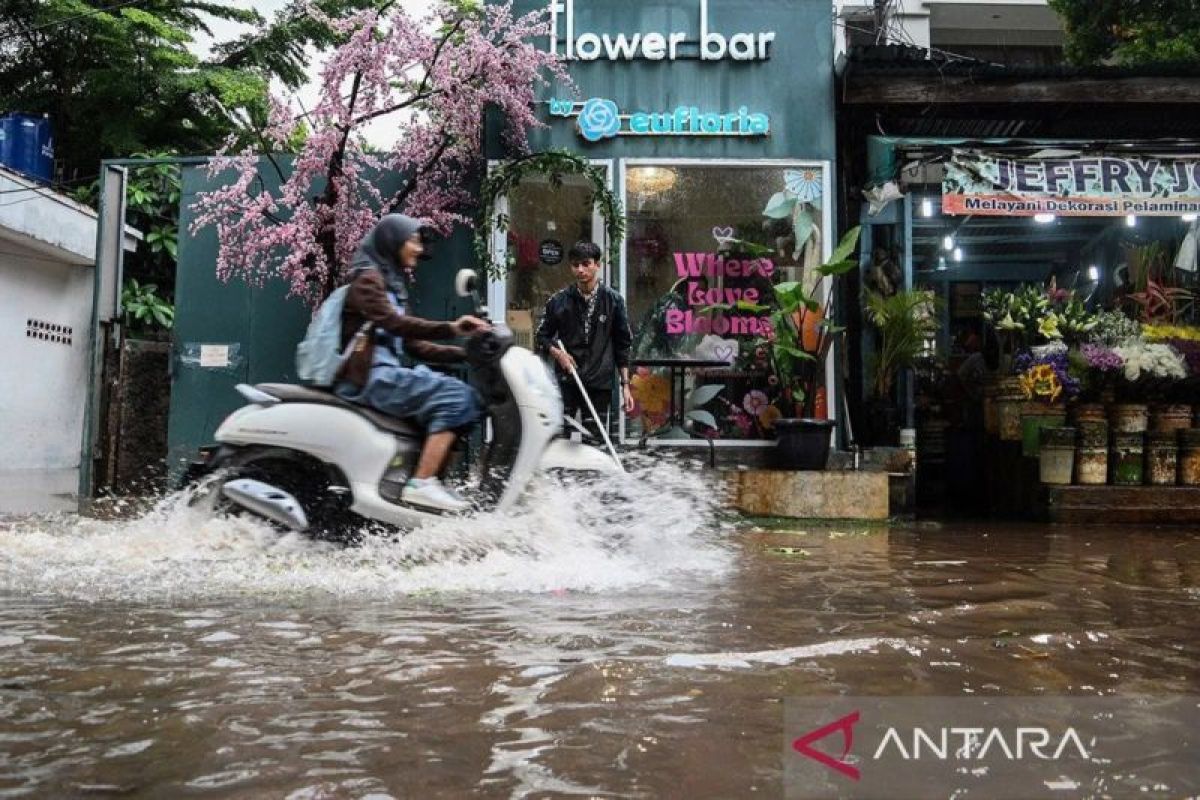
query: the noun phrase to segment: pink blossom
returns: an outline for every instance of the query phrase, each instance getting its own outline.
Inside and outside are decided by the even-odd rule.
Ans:
[[[767,395],[760,390],[750,390],[744,397],[743,402],[743,406],[748,413],[753,417],[757,417],[765,408],[769,403]]]
[[[197,195],[192,234],[212,226],[218,235],[217,275],[224,281],[236,276],[258,286],[272,277],[286,281],[290,292],[315,305],[340,283],[347,263],[364,235],[383,214],[395,211],[426,218],[443,234],[458,224],[469,224],[473,198],[467,187],[481,165],[484,109],[496,108],[506,121],[505,141],[512,152],[527,152],[529,129],[544,126],[534,114],[537,90],[552,79],[573,88],[558,57],[536,46],[549,30],[544,9],[514,19],[511,2],[463,12],[446,0],[439,0],[426,18],[417,19],[399,3],[385,13],[370,9],[332,20],[311,7],[311,12],[346,38],[321,69],[322,92],[315,106],[304,111],[279,98],[272,98],[268,123],[262,133],[263,151],[223,152],[209,163],[209,177],[233,175],[225,186]],[[395,121],[396,142],[382,152],[369,150],[360,133],[366,124],[384,118]],[[383,172],[408,176],[398,193],[385,197],[373,180]],[[308,132],[303,145],[286,166],[275,153],[285,150],[302,128]],[[263,175],[278,177],[282,182],[277,191],[265,192]]]

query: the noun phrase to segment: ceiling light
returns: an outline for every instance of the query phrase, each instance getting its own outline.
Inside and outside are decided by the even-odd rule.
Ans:
[[[949,251],[953,250],[955,246],[954,237],[950,235],[946,235],[942,241],[942,245],[944,250]]]
[[[1127,227],[1136,227],[1138,220],[1137,216],[1132,214],[1128,214],[1125,219],[1125,223]]]
[[[946,271],[947,268],[945,256],[939,256],[937,264],[937,271]]]
[[[932,200],[929,198],[924,198],[921,202],[921,210],[922,216],[928,218],[934,216],[934,209]]]
[[[1089,280],[1095,282],[1099,281],[1100,277],[1100,271],[1096,264],[1088,267],[1087,273]]]
[[[668,167],[647,166],[631,168],[626,175],[626,186],[631,193],[643,195],[655,195],[663,193],[673,188],[677,180],[678,175],[675,169]]]
[[[1034,216],[1034,222],[1041,224],[1048,224],[1054,222],[1056,218],[1056,215],[1049,213],[1039,213]]]
[[[964,258],[964,253],[961,247],[955,247],[953,251],[953,257],[956,262],[962,262]]]
[[[1194,222],[1198,219],[1198,215],[1194,213],[1189,214],[1184,214],[1181,218],[1183,222],[1188,223]]]

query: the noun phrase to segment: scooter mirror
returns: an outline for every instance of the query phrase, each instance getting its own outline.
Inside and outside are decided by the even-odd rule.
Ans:
[[[464,268],[458,271],[455,278],[455,290],[457,295],[461,297],[473,297],[478,288],[478,278],[477,273],[473,270]]]

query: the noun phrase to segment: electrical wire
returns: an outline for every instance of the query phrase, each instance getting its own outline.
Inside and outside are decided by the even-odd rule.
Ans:
[[[914,43],[912,46],[930,53],[940,55],[952,60],[976,62],[993,66],[1004,66],[991,62],[987,62],[972,56],[957,53],[930,46],[921,46]],[[841,20],[835,19],[834,24],[848,30],[875,36],[876,30],[866,28]],[[910,36],[909,41],[912,41]]]
[[[75,179],[67,181],[63,181],[53,186],[32,186],[13,189],[8,189],[0,190],[0,195],[17,194],[27,192],[36,192],[44,194],[46,192],[59,193],[55,187],[64,187],[87,182],[94,181],[100,175],[87,176],[89,177]],[[4,166],[0,164],[0,169]]]

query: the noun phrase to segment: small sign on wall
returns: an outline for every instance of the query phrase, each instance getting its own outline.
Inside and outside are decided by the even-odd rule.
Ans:
[[[564,251],[562,243],[554,239],[546,239],[541,242],[539,246],[539,255],[540,261],[544,264],[553,266],[559,264],[563,261]]]
[[[219,345],[213,344],[203,344],[200,348],[200,366],[203,368],[224,368],[229,366],[229,346],[223,344]]]
[[[180,363],[186,367],[216,370],[228,370],[240,366],[242,360],[239,343],[185,343],[180,346],[179,359]]]

